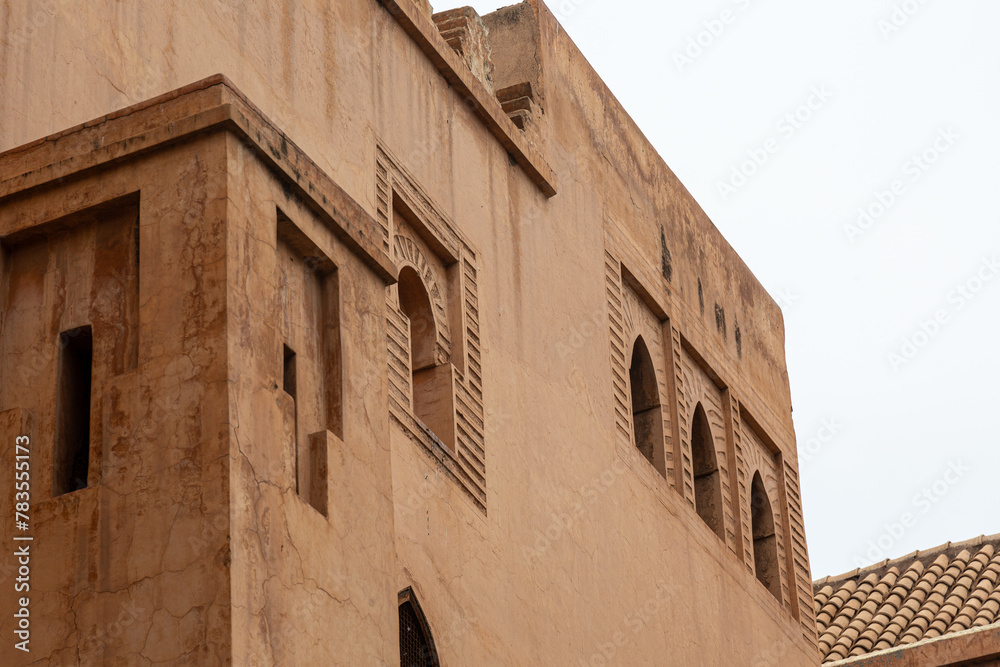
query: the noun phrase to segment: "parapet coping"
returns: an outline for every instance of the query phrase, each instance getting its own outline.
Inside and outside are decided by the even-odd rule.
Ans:
[[[541,191],[548,197],[556,195],[555,176],[548,164],[503,111],[500,103],[469,70],[445,41],[432,21],[410,0],[378,0],[417,45],[448,82],[479,117],[486,127],[514,159]]]
[[[216,74],[178,89],[23,145],[0,153],[0,204],[13,196],[56,184],[68,178],[107,168],[197,136],[219,131],[231,132],[253,150],[258,157],[283,179],[328,228],[388,284],[395,283],[397,275],[395,265],[380,245],[381,231],[377,222],[269,119],[224,75]],[[6,235],[16,230],[1,229],[0,235]]]
[[[893,559],[887,559],[862,568],[857,568],[839,575],[828,576],[813,582],[814,591],[819,589],[826,585],[831,585],[848,580],[866,576],[872,573],[894,566],[900,566],[901,571],[905,569],[916,560],[925,560],[932,561],[944,553],[951,559],[963,550],[973,551],[977,547],[981,547],[987,544],[1000,545],[1000,533],[992,535],[983,535],[960,542],[948,542],[929,549],[917,550],[909,554]]]

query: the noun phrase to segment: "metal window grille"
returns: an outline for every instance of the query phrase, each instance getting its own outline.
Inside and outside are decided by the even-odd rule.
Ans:
[[[399,606],[400,656],[400,667],[437,667],[438,663],[422,624],[410,602],[406,601]]]

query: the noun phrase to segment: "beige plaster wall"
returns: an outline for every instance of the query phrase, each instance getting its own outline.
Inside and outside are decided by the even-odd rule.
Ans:
[[[298,199],[289,196],[242,144],[230,138],[228,275],[230,319],[229,360],[231,426],[233,539],[233,663],[251,665],[290,664],[391,664],[398,649],[392,630],[396,624],[390,466],[387,428],[384,286]],[[321,425],[315,382],[299,382],[299,438],[321,435],[328,460],[328,516],[324,516],[295,491],[295,447],[285,410],[281,352],[287,325],[282,314],[283,291],[278,279],[277,209],[335,265],[339,291],[341,377],[326,375],[324,383],[344,385],[343,439]],[[300,378],[323,375],[316,360],[304,354],[298,360]]]
[[[228,138],[225,153],[224,251],[212,268],[215,297],[183,304],[194,321],[210,328],[213,409],[213,447],[229,452],[232,468],[211,499],[231,523],[209,542],[231,537],[232,580],[213,580],[231,618],[231,637],[217,640],[237,664],[311,660],[347,664],[394,664],[396,592],[410,585],[427,615],[444,664],[632,664],[646,662],[815,665],[810,606],[795,611],[791,599],[800,581],[784,581],[790,599],[780,605],[756,580],[741,544],[749,480],[740,458],[740,405],[763,427],[794,477],[795,455],[780,311],[648,143],[546,9],[538,6],[545,106],[536,145],[556,173],[558,194],[549,200],[526,177],[385,9],[376,0],[281,2],[51,3],[6,2],[0,14],[0,151],[222,71],[370,214],[377,214],[376,145],[385,145],[476,253],[484,412],[486,513],[482,511],[432,454],[388,416],[385,287]],[[724,544],[701,522],[676,479],[663,479],[636,453],[617,446],[607,272],[608,229],[616,232],[615,260],[637,274],[661,310],[675,384],[696,366],[719,404],[715,416],[727,462],[727,540]],[[295,497],[286,410],[280,395],[280,334],[275,322],[275,207],[302,227],[339,269],[343,340],[343,434],[329,434],[329,518]],[[198,337],[181,322],[149,323],[157,341],[140,343],[140,356],[183,365]],[[192,197],[162,178],[149,205],[177,219],[177,234],[186,229],[181,205]],[[668,429],[679,462],[683,460],[686,404],[674,388]],[[141,274],[161,282],[182,269],[143,261]],[[140,313],[176,312],[158,294]],[[197,274],[183,274],[176,287],[197,293]],[[796,578],[810,582],[803,542]],[[682,362],[681,336],[701,358]],[[164,368],[157,381],[167,383],[181,371]],[[218,231],[209,236],[214,248],[223,247]],[[211,174],[224,173],[217,156]]]
[[[0,222],[5,255],[12,258],[4,305],[0,405],[4,418],[3,463],[12,472],[14,437],[28,433],[32,439],[31,578],[32,651],[28,656],[14,649],[12,640],[0,644],[2,664],[204,664],[227,660],[231,652],[228,501],[225,270],[225,144],[221,136],[168,150],[132,169],[80,179],[53,195],[45,192],[2,204]],[[88,488],[56,497],[50,496],[59,332],[89,322],[94,328],[94,376]],[[5,558],[0,573],[1,634],[13,638],[15,602],[13,560]],[[7,541],[15,533],[12,512],[4,511],[3,524]],[[133,243],[136,221],[142,255],[137,262]],[[10,509],[9,485],[5,484],[4,509]],[[134,308],[123,308],[135,290]],[[39,229],[38,221],[55,221]]]

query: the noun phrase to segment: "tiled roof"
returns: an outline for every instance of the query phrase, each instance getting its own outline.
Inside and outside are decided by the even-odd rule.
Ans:
[[[961,543],[947,543],[942,546],[814,582],[814,595],[819,645],[824,664],[1000,622],[1000,534],[981,537]]]

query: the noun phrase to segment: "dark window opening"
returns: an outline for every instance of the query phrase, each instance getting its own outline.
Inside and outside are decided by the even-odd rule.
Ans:
[[[691,440],[696,509],[700,517],[721,539],[725,539],[724,526],[724,517],[721,482],[721,476],[718,465],[714,441],[705,411],[699,402],[695,410],[691,429]]]
[[[283,390],[294,399],[296,398],[296,357],[295,352],[286,345],[283,348]]]
[[[291,399],[291,427],[293,435],[292,441],[293,445],[296,491],[301,493],[300,472],[297,403],[297,387],[296,354],[289,346],[283,345],[283,374],[282,389]]]
[[[412,267],[407,266],[400,270],[398,281],[399,303],[402,311],[409,321],[409,328],[412,380],[412,400],[413,414],[425,426],[447,447],[454,450],[454,420],[452,396],[453,380],[451,365],[447,363],[438,364],[436,357],[437,331],[429,294],[421,278]]]
[[[414,600],[408,599],[399,605],[399,629],[400,667],[437,667],[439,663],[430,633],[419,607]]]
[[[780,601],[780,580],[774,518],[769,497],[765,489],[759,471],[753,477],[751,488],[751,518],[754,549],[754,561],[756,577],[771,593],[774,597]]]
[[[86,488],[88,484],[91,414],[93,358],[93,341],[91,325],[62,332],[59,338],[58,382],[56,431],[53,464],[53,497]]]
[[[400,271],[398,284],[400,308],[409,320],[412,369],[414,373],[433,367],[435,363],[436,329],[429,295],[421,278],[412,267],[405,267]]]
[[[329,273],[323,276],[320,287],[321,307],[319,316],[322,323],[321,340],[322,349],[321,360],[323,365],[327,428],[343,439],[343,392],[342,369],[342,349],[340,329],[340,301],[339,276],[336,269],[332,269]]]
[[[662,476],[666,475],[664,448],[663,422],[657,381],[655,371],[649,351],[641,336],[634,343],[629,373],[632,408],[634,443],[636,447],[642,454],[658,471]]]

